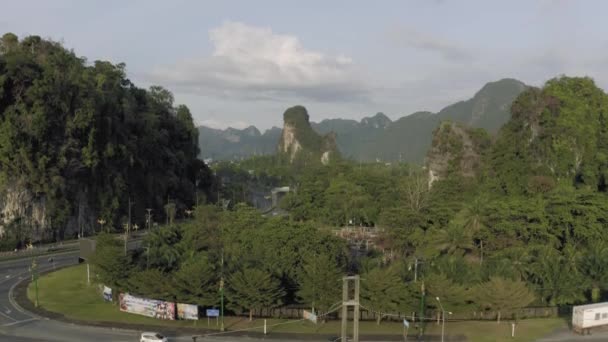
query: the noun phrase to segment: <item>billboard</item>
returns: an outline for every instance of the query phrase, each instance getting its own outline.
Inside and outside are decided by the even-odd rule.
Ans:
[[[112,289],[106,286],[103,286],[103,297],[105,301],[113,302],[112,301]]]
[[[125,293],[120,293],[119,296],[120,311],[132,313],[146,316],[160,319],[171,320],[175,320],[175,303],[167,302],[159,300],[150,299],[133,296]]]
[[[189,304],[177,303],[177,315],[178,319],[197,320],[198,320],[198,306]]]

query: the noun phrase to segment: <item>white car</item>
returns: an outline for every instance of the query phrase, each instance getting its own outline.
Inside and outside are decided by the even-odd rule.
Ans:
[[[168,342],[168,341],[167,337],[166,337],[161,334],[154,332],[143,332],[141,335],[140,342]]]

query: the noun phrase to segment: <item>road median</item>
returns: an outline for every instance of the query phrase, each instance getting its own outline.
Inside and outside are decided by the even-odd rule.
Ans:
[[[250,323],[245,317],[235,316],[225,317],[226,332],[221,334],[213,319],[209,323],[205,317],[197,321],[172,320],[158,320],[153,318],[122,312],[115,303],[105,302],[96,285],[87,285],[85,264],[58,270],[39,278],[39,308],[32,304],[33,292],[32,286],[28,291],[29,279],[19,284],[14,291],[15,299],[21,307],[39,316],[67,323],[117,329],[136,330],[134,331],[155,330],[174,336],[212,335],[219,336],[243,336],[270,339],[327,341],[334,340],[339,336],[340,321],[331,321],[317,325],[307,321],[278,319],[267,319],[268,335],[263,334],[264,319],[259,318]],[[517,330],[519,335],[511,339],[511,322],[483,322],[479,321],[451,322],[446,323],[446,341],[533,341],[553,331],[564,324],[560,321],[551,319],[531,319],[518,322]],[[399,322],[383,322],[379,325],[372,321],[361,321],[360,326],[360,334],[363,341],[403,341],[403,324]],[[433,322],[428,322],[424,340],[430,341],[440,340],[441,326]],[[418,332],[412,325],[407,339],[415,340]]]

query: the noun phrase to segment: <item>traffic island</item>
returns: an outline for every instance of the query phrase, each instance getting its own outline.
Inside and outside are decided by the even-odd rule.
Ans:
[[[25,309],[42,317],[73,324],[141,331],[154,330],[175,336],[202,336],[209,335],[231,337],[236,336],[269,339],[325,341],[336,340],[339,336],[341,322],[333,321],[317,325],[307,321],[267,319],[268,334],[264,336],[263,329],[264,319],[259,319],[249,322],[246,317],[225,317],[227,333],[220,333],[212,320],[208,329],[206,318],[196,321],[178,320],[174,321],[162,320],[121,312],[116,304],[105,302],[95,285],[87,285],[85,264],[65,268],[39,277],[39,307],[35,307],[33,285],[30,289],[28,299],[28,286],[32,278],[27,279],[16,287],[13,294],[18,304]],[[447,322],[445,341],[533,341],[553,331],[564,323],[558,319],[537,319],[521,321],[518,325],[518,336],[512,339],[510,322],[498,323],[491,321]],[[403,324],[399,322],[382,322],[379,326],[373,321],[361,321],[360,328],[362,341],[403,341]],[[441,341],[441,326],[434,323],[428,323],[424,341]],[[417,340],[417,331],[411,327],[407,340]]]

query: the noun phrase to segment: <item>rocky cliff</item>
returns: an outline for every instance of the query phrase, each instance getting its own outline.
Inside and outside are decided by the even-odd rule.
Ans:
[[[320,162],[324,164],[328,163],[339,155],[336,142],[336,134],[332,132],[322,136],[315,132],[311,126],[306,108],[302,106],[295,106],[286,110],[284,114],[284,127],[278,145],[278,153],[291,163],[293,163],[298,160]]]
[[[333,132],[337,133],[336,142],[342,157],[358,161],[400,161],[421,164],[432,143],[432,134],[441,121],[448,120],[464,124],[471,127],[483,128],[494,135],[511,117],[510,110],[511,104],[516,97],[529,87],[517,80],[507,78],[486,84],[469,99],[457,102],[444,108],[437,113],[421,111],[399,118],[393,121],[381,112],[358,121],[350,119],[325,119],[318,123],[310,122],[312,128],[321,135]],[[205,158],[222,159],[237,159],[258,154],[273,154],[276,150],[276,142],[280,134],[280,129],[274,128],[261,135],[246,136],[244,130],[237,133],[229,129],[221,131],[200,127],[200,136],[201,156]]]
[[[532,192],[545,191],[558,182],[574,183],[579,187],[586,187],[603,191],[608,190],[608,95],[589,78],[561,77],[549,81],[541,88],[532,88],[521,94],[512,105],[512,118],[502,129],[493,149],[491,157],[490,176],[496,183],[497,188],[508,193]]]
[[[433,133],[432,145],[427,155],[425,164],[429,173],[429,183],[452,176],[473,177],[479,175],[483,164],[481,160],[491,146],[491,140],[489,135],[484,129],[476,129],[467,127],[461,124],[448,121],[443,121]]]

